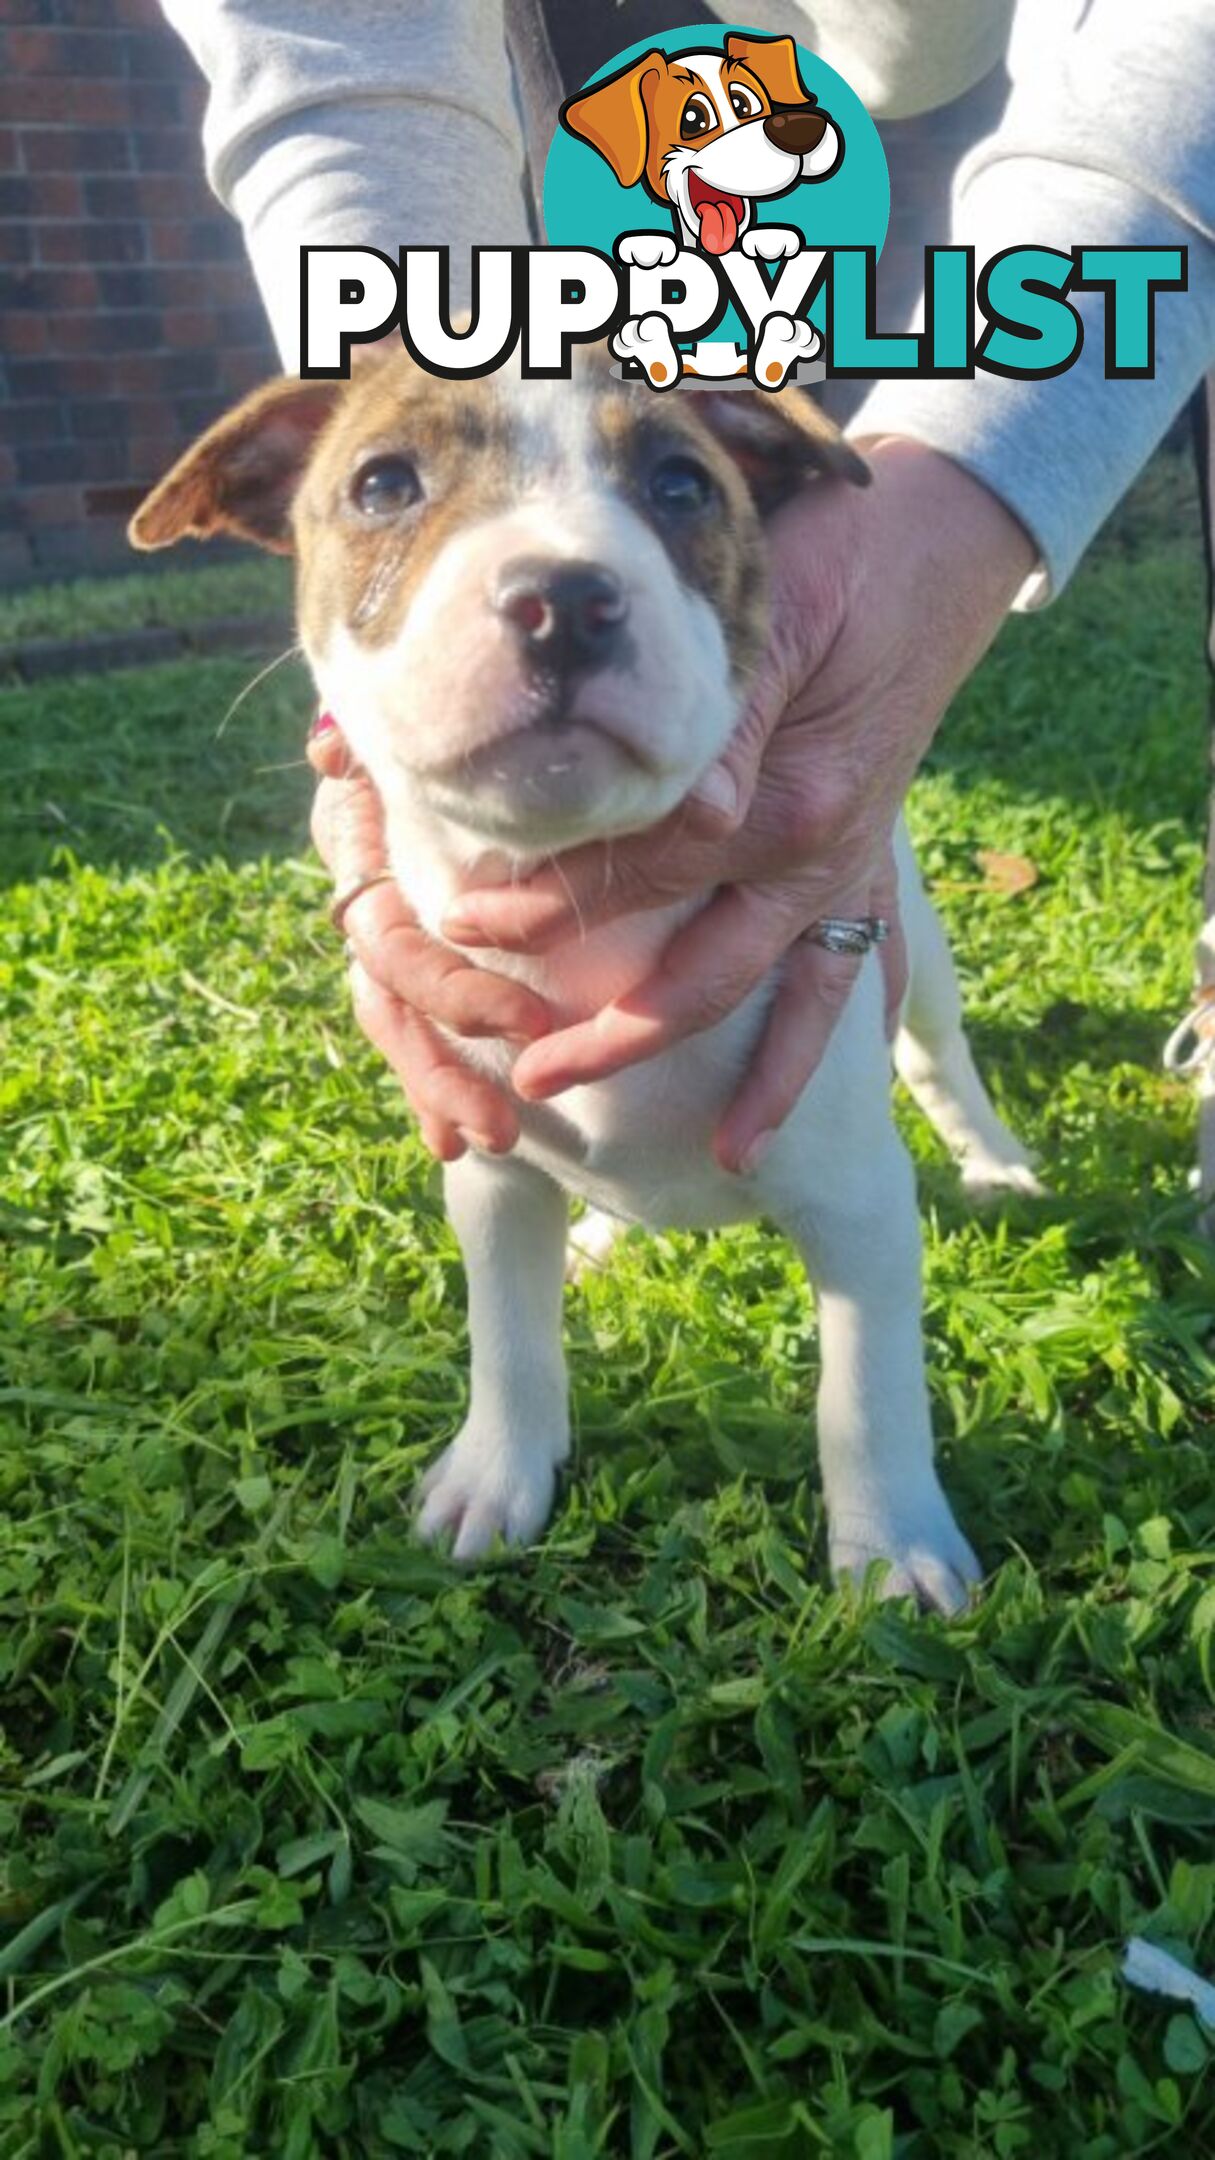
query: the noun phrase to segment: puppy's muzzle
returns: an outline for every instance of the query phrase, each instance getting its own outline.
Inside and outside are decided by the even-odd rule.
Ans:
[[[774,111],[764,119],[763,130],[768,139],[780,149],[802,157],[816,148],[823,136],[827,124],[823,115],[813,110],[796,108],[783,111]]]
[[[538,673],[567,678],[618,663],[623,657],[629,602],[620,579],[604,565],[590,562],[525,558],[508,563],[500,574],[493,597],[494,609],[510,625],[526,662]]]

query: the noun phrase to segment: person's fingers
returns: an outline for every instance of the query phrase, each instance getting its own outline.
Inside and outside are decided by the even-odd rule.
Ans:
[[[795,1105],[820,1062],[855,983],[861,963],[858,957],[829,953],[804,934],[790,947],[783,964],[780,983],[759,1043],[741,1084],[714,1134],[713,1150],[716,1160],[727,1171],[746,1173],[757,1168],[767,1145]],[[849,907],[839,908],[841,915],[857,912]]]
[[[429,1147],[444,1160],[454,1159],[467,1139],[491,1153],[508,1153],[519,1137],[519,1117],[507,1093],[487,1077],[468,1068],[427,1020],[384,990],[357,961],[350,967],[350,986],[356,1016],[364,1033],[393,1069],[420,1121]]]
[[[603,1008],[590,1020],[540,1039],[523,1052],[511,1073],[515,1091],[528,1100],[544,1100],[570,1087],[601,1079],[627,1066],[654,1057],[686,1037],[715,1025],[737,1007],[784,951],[796,928],[788,893],[758,886],[724,887],[695,918],[671,939],[656,968],[639,986]]]
[[[355,768],[347,778],[321,780],[314,797],[311,825],[313,842],[332,877],[337,892],[365,877],[372,876],[387,867],[382,804],[373,783],[361,769]]]
[[[337,779],[346,777],[352,768],[353,761],[345,737],[333,716],[323,711],[314,721],[309,732],[306,745],[306,754],[313,769],[321,777]]]
[[[559,864],[519,883],[485,888],[460,895],[442,919],[443,935],[462,947],[490,946],[503,951],[543,952],[566,939],[623,915],[665,907],[688,890],[715,882],[715,872],[698,849],[694,868],[680,847],[682,812],[635,838],[581,847],[562,856]]]
[[[753,801],[763,757],[773,732],[788,707],[789,692],[786,671],[771,648],[760,663],[744,712],[722,754],[701,778],[687,799],[688,832],[701,839],[727,838],[745,821]]]
[[[382,987],[432,1020],[464,1037],[501,1037],[520,1043],[530,1042],[553,1026],[549,1004],[523,984],[476,965],[429,936],[416,922],[393,882],[367,888],[346,909],[343,927],[362,969]]]

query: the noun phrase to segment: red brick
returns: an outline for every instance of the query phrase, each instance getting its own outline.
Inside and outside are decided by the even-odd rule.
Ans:
[[[45,360],[43,370],[47,388],[60,396],[99,396],[114,390],[116,367],[121,364],[121,355],[114,358],[89,353],[85,355],[56,355]]]
[[[33,356],[45,353],[48,341],[48,328],[46,318],[37,312],[11,310],[0,314],[0,348],[8,359]]]
[[[107,64],[113,67],[115,45],[126,41],[117,41],[103,29],[79,29],[62,26],[9,28],[0,34],[0,63],[8,75],[26,78],[44,76],[74,77],[100,74]],[[124,65],[122,73],[130,72]]]
[[[181,455],[185,442],[179,430],[165,436],[134,436],[128,443],[128,470],[135,478],[152,484],[168,471]]]
[[[65,174],[42,174],[27,183],[31,190],[31,206],[29,214],[35,220],[47,219],[58,220],[80,218],[85,211],[84,192],[81,181],[77,177]]]
[[[134,86],[119,80],[78,80],[55,86],[60,94],[59,111],[53,116],[63,118],[62,102],[66,101],[68,119],[90,125],[123,127],[139,117],[138,101],[133,94]]]
[[[129,169],[132,162],[132,140],[129,133],[119,128],[92,128],[42,125],[23,129],[20,136],[24,167],[29,172],[75,172],[95,174]]]
[[[27,522],[31,527],[64,524],[75,518],[83,515],[83,485],[69,483],[45,484],[28,489],[23,498]]]
[[[97,303],[98,289],[96,273],[85,266],[71,265],[52,269],[44,268],[30,273],[26,281],[30,304],[49,313],[48,328],[53,346],[58,317],[77,311],[94,309]]]
[[[57,401],[44,399],[37,401],[5,402],[0,408],[0,438],[14,447],[34,443],[45,443],[62,439],[65,432],[63,413]]]
[[[179,169],[176,173],[155,175],[114,174],[89,178],[85,182],[85,199],[89,215],[119,219],[149,216],[161,218],[188,217],[207,207],[206,196],[193,172],[184,173]]]
[[[218,327],[215,311],[206,309],[189,310],[167,310],[162,317],[164,345],[175,348],[194,348],[212,346],[218,343]]]
[[[278,367],[276,357],[268,341],[265,348],[229,351],[219,354],[219,382],[225,392],[238,395],[258,385],[276,372]]]
[[[145,252],[144,229],[138,221],[88,220],[83,222],[47,223],[36,228],[36,241],[39,260],[44,263],[122,263],[142,261]]]
[[[153,260],[177,264],[186,263],[209,267],[213,262],[229,261],[241,255],[243,247],[239,228],[233,220],[217,213],[215,216],[153,223],[149,229],[149,242]]]

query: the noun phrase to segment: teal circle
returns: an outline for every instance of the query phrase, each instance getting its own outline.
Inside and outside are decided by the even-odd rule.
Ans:
[[[840,128],[846,149],[839,170],[827,180],[804,184],[789,193],[756,205],[757,220],[797,228],[811,249],[870,245],[880,252],[889,223],[890,191],[886,160],[878,131],[862,102],[843,77],[812,51],[798,42],[796,49],[801,80]],[[543,198],[546,239],[552,246],[596,248],[610,255],[617,240],[626,233],[673,230],[673,211],[652,199],[642,183],[623,189],[600,154],[559,124],[546,163]],[[731,34],[765,36],[743,25],[724,25],[709,31],[701,23],[636,41],[588,78],[584,88],[619,71],[655,48],[671,53],[714,50]],[[746,334],[734,310],[729,309],[714,334],[714,342],[743,340]],[[825,297],[821,294],[808,313],[820,330],[824,327]]]

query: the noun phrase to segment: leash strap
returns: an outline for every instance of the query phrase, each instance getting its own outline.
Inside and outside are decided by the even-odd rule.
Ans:
[[[720,32],[720,20],[702,0],[577,0],[505,0],[505,33],[515,79],[524,133],[535,230],[542,238],[543,170],[563,100],[630,43],[678,28],[702,25]]]

